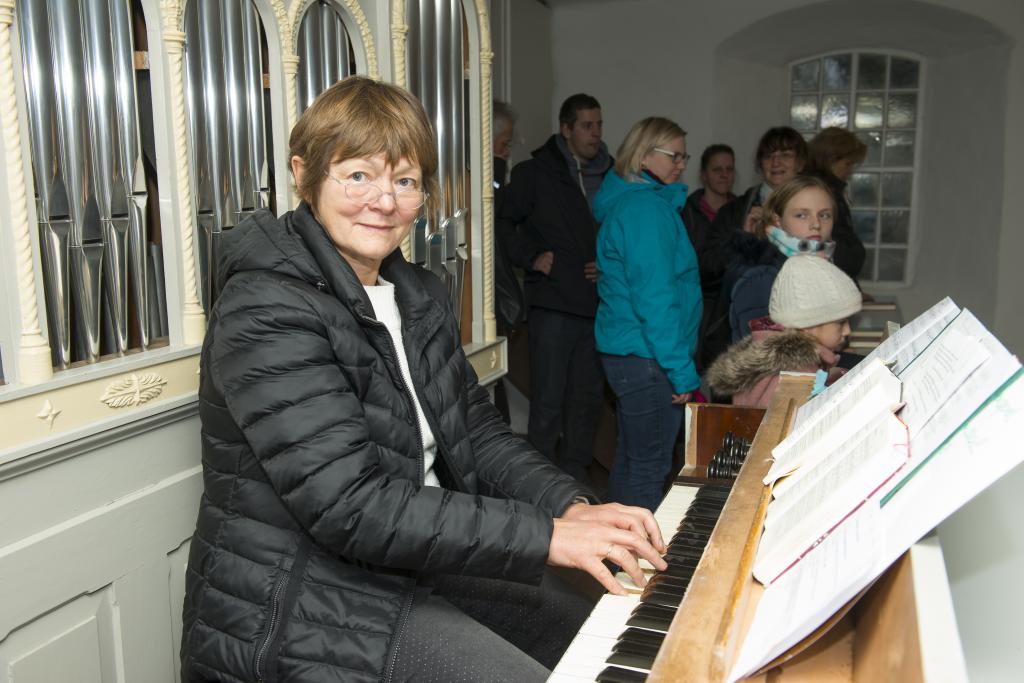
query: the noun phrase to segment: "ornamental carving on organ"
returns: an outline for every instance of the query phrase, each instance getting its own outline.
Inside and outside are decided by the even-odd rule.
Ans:
[[[113,409],[139,406],[159,396],[167,383],[165,379],[156,373],[148,373],[140,375],[134,374],[109,385],[99,399]]]

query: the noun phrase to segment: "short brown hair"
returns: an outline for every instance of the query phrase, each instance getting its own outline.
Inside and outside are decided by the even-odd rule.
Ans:
[[[403,157],[418,165],[422,174],[422,186],[429,195],[436,196],[437,150],[429,120],[419,100],[402,88],[360,76],[349,76],[323,91],[302,115],[292,130],[289,140],[289,158],[297,156],[303,160],[305,170],[295,188],[300,198],[311,204],[316,204],[322,184],[332,164],[341,160],[384,154],[388,165],[396,165]]]
[[[782,185],[771,193],[763,205],[762,217],[755,229],[755,235],[761,239],[767,239],[767,229],[773,220],[773,216],[782,216],[786,206],[793,198],[797,194],[805,189],[816,188],[823,190],[832,200],[834,211],[836,202],[833,193],[825,181],[815,176],[800,175]]]
[[[668,119],[660,117],[648,117],[635,124],[627,134],[616,154],[615,170],[621,178],[627,181],[632,181],[640,175],[642,159],[656,147],[666,144],[678,137],[686,137],[686,132],[679,125]]]
[[[812,170],[832,176],[831,169],[834,163],[844,159],[851,159],[855,164],[859,164],[865,159],[867,152],[867,145],[853,133],[845,129],[837,127],[829,127],[820,131],[809,143],[809,162]]]

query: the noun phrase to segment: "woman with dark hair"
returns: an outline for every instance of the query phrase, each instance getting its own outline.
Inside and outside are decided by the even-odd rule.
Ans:
[[[301,204],[279,218],[261,210],[225,235],[220,270],[224,286],[211,314],[202,354],[199,400],[205,486],[187,568],[181,658],[184,681],[451,681],[455,670],[463,680],[544,681],[589,611],[591,602],[545,571],[546,565],[583,569],[616,594],[625,592],[602,561],[611,560],[642,584],[638,556],[663,568],[664,543],[649,511],[617,505],[596,505],[596,499],[504,426],[462,352],[459,331],[441,281],[403,259],[399,246],[436,186],[437,152],[427,116],[417,99],[398,87],[352,76],[328,88],[303,114],[290,135],[291,168]]]
[[[732,190],[735,179],[735,156],[732,148],[724,144],[714,144],[705,148],[700,158],[700,178],[702,187],[688,196],[686,204],[681,213],[690,240],[699,258],[706,245],[712,222],[721,208],[735,197]]]
[[[756,152],[756,169],[762,180],[722,207],[711,224],[705,248],[699,253],[702,284],[708,290],[717,292],[706,304],[698,361],[702,368],[709,367],[714,358],[729,345],[731,337],[728,315],[729,309],[729,295],[722,288],[722,279],[729,264],[730,245],[737,235],[744,233],[751,234],[761,219],[763,204],[770,193],[801,173],[807,161],[807,145],[801,134],[790,127],[776,127],[768,130],[761,137]]]
[[[863,162],[867,152],[867,146],[851,132],[843,128],[829,127],[819,132],[809,143],[809,173],[821,178],[827,183],[835,199],[837,207],[833,234],[837,245],[833,262],[855,281],[864,265],[866,254],[864,246],[854,230],[851,211],[846,195],[848,182],[856,166]]]
[[[598,293],[600,298],[595,325],[595,335],[609,385],[615,393],[618,436],[616,455],[608,486],[608,499],[653,510],[660,503],[672,461],[673,446],[681,424],[683,406],[701,383],[693,361],[701,312],[701,293],[696,258],[678,212],[685,203],[686,189],[679,181],[687,160],[685,131],[668,119],[651,117],[634,124],[618,151],[614,170],[609,172],[595,200],[595,215],[602,224],[597,237]]]

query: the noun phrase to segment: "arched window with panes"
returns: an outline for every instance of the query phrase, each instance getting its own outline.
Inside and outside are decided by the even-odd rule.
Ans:
[[[867,258],[860,276],[862,282],[897,285],[908,284],[911,278],[910,250],[913,244],[917,142],[919,138],[921,92],[924,74],[921,61],[911,55],[874,51],[844,51],[801,60],[790,65],[790,124],[810,139],[823,128],[834,126],[850,129],[867,145],[867,157],[854,173],[847,188],[855,229],[867,249]]]

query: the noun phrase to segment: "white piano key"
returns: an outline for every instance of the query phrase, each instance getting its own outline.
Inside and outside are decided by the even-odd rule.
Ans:
[[[639,595],[618,596],[606,593],[597,604],[554,670],[552,675],[566,676],[573,681],[593,681],[603,668],[608,657],[633,609],[639,604]],[[557,681],[554,676],[548,681]]]

